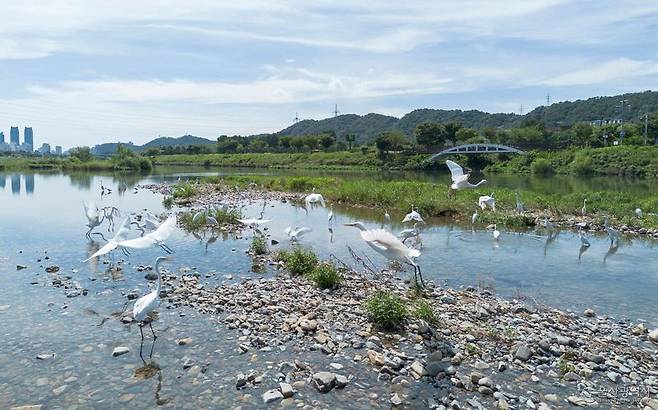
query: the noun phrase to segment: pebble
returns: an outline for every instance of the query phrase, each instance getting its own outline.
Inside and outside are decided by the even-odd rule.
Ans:
[[[652,342],[656,344],[658,344],[658,328],[655,329],[648,333],[648,339]]]
[[[113,357],[117,357],[125,354],[130,352],[130,348],[124,346],[120,346],[113,349],[112,355]]]
[[[523,344],[520,344],[514,353],[514,357],[522,361],[527,361],[532,355],[532,353],[530,349],[527,345]]]
[[[187,345],[192,343],[192,338],[183,338],[181,339],[177,339],[176,342],[177,344],[182,346],[183,345]]]
[[[263,403],[267,404],[276,401],[283,399],[284,397],[281,392],[277,389],[273,389],[267,391],[262,395]]]
[[[312,378],[314,385],[318,391],[323,392],[321,393],[326,393],[332,390],[335,385],[336,381],[336,377],[334,373],[323,371],[313,374]]]
[[[587,308],[583,313],[584,316],[587,317],[595,317],[596,315],[595,311],[590,308]]]
[[[398,393],[394,393],[391,397],[390,401],[393,406],[399,406],[403,404],[402,400],[399,396]]]
[[[285,398],[289,398],[293,396],[294,392],[293,388],[290,384],[286,383],[280,383],[279,385],[279,389],[284,399]]]
[[[35,357],[39,360],[46,360],[51,359],[55,357],[55,353],[41,353],[43,354],[39,354]]]

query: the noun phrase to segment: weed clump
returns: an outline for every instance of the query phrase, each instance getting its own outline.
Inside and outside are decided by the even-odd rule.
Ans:
[[[286,268],[293,276],[306,275],[310,274],[318,264],[318,259],[316,255],[312,250],[301,248],[296,248],[291,251],[279,251],[276,256],[276,260],[284,262]]]
[[[267,253],[268,249],[266,241],[264,237],[257,235],[252,238],[252,241],[249,248],[252,253],[256,255],[263,255]]]
[[[381,329],[390,331],[399,328],[407,317],[407,311],[406,307],[400,298],[396,295],[392,293],[383,291],[378,291],[365,302],[365,310],[369,321]]]
[[[196,192],[196,188],[192,184],[188,182],[181,182],[174,186],[172,195],[174,199],[183,198],[189,198],[193,196]]]
[[[413,313],[416,318],[424,321],[430,324],[438,324],[438,319],[435,314],[433,310],[431,305],[424,299],[420,299],[416,302]]]
[[[308,276],[319,288],[324,289],[329,289],[337,287],[340,284],[341,278],[340,274],[334,265],[326,262],[318,263]]]

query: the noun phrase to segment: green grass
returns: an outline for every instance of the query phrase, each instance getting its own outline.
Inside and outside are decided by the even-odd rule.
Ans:
[[[128,159],[116,161],[110,160],[93,159],[89,161],[82,162],[76,158],[68,157],[34,157],[12,156],[0,156],[0,168],[8,170],[23,170],[27,169],[40,170],[89,171],[148,171],[152,169],[152,163],[148,158],[142,157],[135,157]]]
[[[294,276],[306,275],[310,275],[318,264],[318,259],[316,255],[312,250],[299,247],[295,247],[292,251],[285,250],[279,251],[275,256],[276,261],[283,261],[286,269]]]
[[[418,299],[415,304],[413,312],[414,316],[418,319],[424,320],[426,322],[430,324],[438,324],[438,319],[431,305],[424,299]]]
[[[239,223],[238,219],[242,218],[240,210],[236,208],[232,208],[227,210],[225,210],[218,208],[210,211],[210,215],[214,217],[220,225],[225,224],[237,224]]]
[[[249,250],[254,254],[257,255],[263,255],[267,253],[268,251],[267,243],[265,238],[259,235],[255,235],[252,239]]]
[[[392,293],[383,291],[379,291],[374,294],[365,302],[364,307],[368,320],[380,329],[389,331],[399,329],[407,317],[408,313],[405,305],[399,297]]]
[[[475,210],[478,196],[492,193],[492,188],[484,187],[480,189],[459,191],[452,197],[448,197],[446,187],[428,182],[408,180],[397,180],[389,181],[360,178],[321,177],[245,176],[208,177],[201,181],[244,187],[253,182],[272,190],[291,192],[309,192],[314,188],[328,200],[349,205],[355,205],[378,209],[386,209],[391,213],[396,212],[398,217],[408,212],[413,204],[422,215],[430,217],[450,216],[467,222]],[[579,191],[567,194],[546,192],[542,193],[504,188],[495,188],[495,194],[497,205],[497,212],[479,210],[479,223],[494,223],[510,227],[534,226],[535,220],[529,215],[517,215],[515,211],[515,195],[517,191],[526,209],[541,215],[546,213],[550,217],[564,215],[580,215],[583,199],[587,198],[588,213],[596,220],[602,221],[605,216],[610,216],[612,224],[625,224],[635,227],[654,228],[658,227],[658,217],[647,215],[642,220],[635,217],[635,209],[639,207],[646,211],[658,209],[658,196],[641,196],[628,192],[608,190],[604,191]]]
[[[575,372],[576,370],[576,366],[566,359],[567,358],[560,357],[557,362],[557,367],[561,375],[564,375],[569,372]]]
[[[196,191],[196,187],[189,182],[180,182],[174,186],[172,196],[176,199],[186,199],[191,197],[195,195]]]
[[[316,286],[322,289],[329,289],[337,287],[341,283],[341,278],[340,274],[334,265],[327,262],[321,262],[315,266],[308,276],[308,278],[316,284]]]

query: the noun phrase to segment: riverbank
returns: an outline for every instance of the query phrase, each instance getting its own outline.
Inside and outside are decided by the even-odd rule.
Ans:
[[[87,161],[81,161],[73,157],[24,157],[0,156],[0,170],[13,171],[29,170],[40,171],[144,171],[148,171],[152,169],[152,163],[148,158],[142,157],[136,157],[126,158],[119,160],[111,160],[91,159]]]
[[[261,396],[264,402],[282,402],[288,398],[303,401],[303,393],[312,390],[332,395],[334,390],[348,390],[355,406],[416,406],[426,408],[512,408],[517,407],[544,408],[572,406],[657,406],[658,401],[651,398],[658,394],[658,374],[655,357],[658,346],[658,331],[650,331],[645,324],[621,321],[586,309],[580,314],[550,308],[522,295],[510,301],[497,297],[488,289],[470,287],[460,290],[438,287],[430,281],[426,289],[419,291],[402,279],[405,275],[394,271],[370,272],[357,260],[329,260],[341,273],[340,285],[326,290],[320,289],[303,274],[291,275],[292,267],[280,260],[278,251],[286,245],[268,241],[269,253],[247,252],[256,265],[271,266],[275,277],[241,279],[238,284],[203,285],[203,273],[183,268],[183,276],[167,275],[167,301],[175,307],[188,307],[212,317],[237,335],[235,350],[247,356],[255,352],[285,350],[297,346],[299,360],[272,363],[280,383],[277,387],[263,385],[258,376],[264,369],[234,375],[235,388]],[[218,201],[239,207],[239,201],[276,200],[294,200],[290,194],[201,185],[195,195],[184,199],[185,206],[195,210]],[[403,312],[394,330],[384,330],[374,321],[368,306],[370,301],[382,292],[389,296],[382,310],[399,311],[390,304],[399,303]],[[363,385],[363,375],[376,372],[378,383],[389,386],[390,395],[383,400]],[[413,393],[419,384],[432,389],[430,395],[420,397]],[[151,186],[157,192],[168,192],[164,186]],[[213,228],[232,232],[233,227],[220,226]],[[327,358],[310,362],[308,356]],[[242,235],[249,235],[250,230],[244,229]]]
[[[477,205],[479,196],[492,194],[487,188],[459,191],[449,198],[447,187],[427,182],[405,180],[393,181],[353,178],[329,177],[239,176],[202,177],[199,184],[182,183],[187,200],[196,196],[237,187],[243,190],[248,188],[282,192],[309,193],[314,189],[323,195],[325,199],[345,205],[379,209],[382,215],[387,210],[393,219],[400,220],[413,206],[426,218],[449,218],[461,223],[470,223],[472,214],[478,210],[478,223],[487,224],[494,223],[513,228],[531,227],[540,224],[546,217],[557,227],[602,231],[605,217],[609,217],[609,224],[622,232],[658,237],[658,216],[651,211],[658,209],[658,199],[651,197],[642,198],[632,194],[607,191],[583,192],[568,194],[544,194],[500,188],[495,189],[496,211],[480,209]],[[525,209],[522,214],[516,211],[516,195],[517,191]],[[645,211],[640,219],[635,212],[638,207]],[[581,214],[584,199],[586,199],[586,215]]]

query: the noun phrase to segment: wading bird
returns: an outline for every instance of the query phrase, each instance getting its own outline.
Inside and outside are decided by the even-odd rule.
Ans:
[[[86,262],[93,258],[107,254],[113,251],[120,246],[120,242],[126,240],[128,235],[130,231],[130,225],[134,222],[130,222],[130,218],[129,217],[124,220],[119,229],[113,237],[102,247],[87,259],[82,262]],[[127,254],[127,250],[124,248],[121,249]]]
[[[289,238],[290,242],[297,242],[300,237],[312,231],[312,229],[307,227],[296,227],[293,229],[289,227],[284,231]]]
[[[516,194],[515,192],[516,202],[516,210],[518,214],[523,214],[525,210],[523,204],[520,199],[518,192]]]
[[[499,240],[500,232],[497,228],[497,226],[495,223],[493,226],[493,237],[495,241],[497,241]]]
[[[405,215],[405,216],[402,221],[402,223],[412,222],[410,221],[425,223],[425,222],[419,213],[415,210],[413,204],[411,207],[411,212]]]
[[[604,221],[604,228],[606,231],[611,242],[611,247],[616,243],[618,247],[619,241],[619,233],[614,229],[608,225],[608,217],[606,217]]]
[[[472,215],[471,220],[471,224],[473,225],[475,224],[477,220],[479,215],[477,211],[477,209]]]
[[[586,216],[587,215],[587,211],[586,206],[587,198],[584,198],[583,201],[583,205],[581,209],[581,214],[582,216]]]
[[[201,221],[203,217],[205,221],[205,225],[217,226],[218,222],[216,218],[211,215],[210,216],[210,211],[208,206],[206,206],[203,210],[198,212],[193,216],[192,221],[192,222],[196,223],[200,221]]]
[[[325,201],[322,195],[318,193],[314,193],[307,195],[304,200],[307,208],[313,205],[314,204],[321,204],[322,207],[325,207]]]
[[[387,224],[389,224],[391,220],[391,217],[389,213],[385,209],[384,216],[384,222]]]
[[[420,234],[420,232],[418,228],[418,222],[416,222],[413,227],[409,229],[405,229],[399,232],[398,236],[402,239],[402,243],[405,243],[407,239],[414,237],[415,237],[417,242]]]
[[[330,227],[333,226],[335,216],[333,211],[334,207],[334,203],[330,205],[330,210],[327,218],[328,220],[328,224]]]
[[[164,241],[171,235],[176,225],[176,215],[172,214],[155,230],[141,237],[118,242],[118,245],[123,247],[135,249],[145,249],[155,245],[160,246],[166,253],[173,253],[172,249],[166,245]]]
[[[114,221],[114,217],[117,216],[121,216],[119,209],[113,206],[109,206],[111,207],[103,207],[102,209],[105,219],[107,219],[109,224],[107,232],[113,232],[115,227]]]
[[[478,200],[478,205],[482,210],[486,209],[487,206],[490,207],[495,213],[496,207],[494,195],[495,194],[488,195],[480,196]]]
[[[101,213],[95,203],[91,201],[84,201],[83,204],[88,222],[86,225],[89,229],[84,236],[91,239],[91,232],[97,227],[101,225],[104,220],[105,214],[101,218]]]
[[[470,189],[476,188],[482,185],[487,183],[486,179],[482,179],[481,181],[476,184],[473,184],[468,181],[470,174],[464,174],[463,168],[458,164],[450,160],[446,160],[446,164],[451,172],[452,183],[449,188],[449,195],[453,190]]]
[[[637,218],[642,219],[643,217],[643,210],[642,212],[641,208],[636,208],[635,213],[637,217]]]
[[[160,303],[160,293],[162,281],[162,276],[160,268],[161,263],[171,259],[168,257],[157,257],[154,268],[158,276],[156,288],[149,293],[139,298],[135,303],[133,307],[133,319],[138,322],[140,330],[142,345],[144,340],[143,329],[147,317],[156,310]],[[152,326],[151,319],[148,323],[153,335],[154,341],[157,337]],[[142,346],[140,346],[140,357],[142,357]]]
[[[353,222],[345,224],[345,226],[352,226],[358,228],[362,238],[371,248],[385,257],[389,260],[393,260],[403,263],[407,263],[413,266],[415,283],[418,284],[418,277],[420,277],[421,283],[424,286],[421,270],[419,265],[415,262],[414,258],[420,256],[420,251],[408,247],[396,237],[384,229],[378,229],[370,230],[366,229],[362,222]]]

